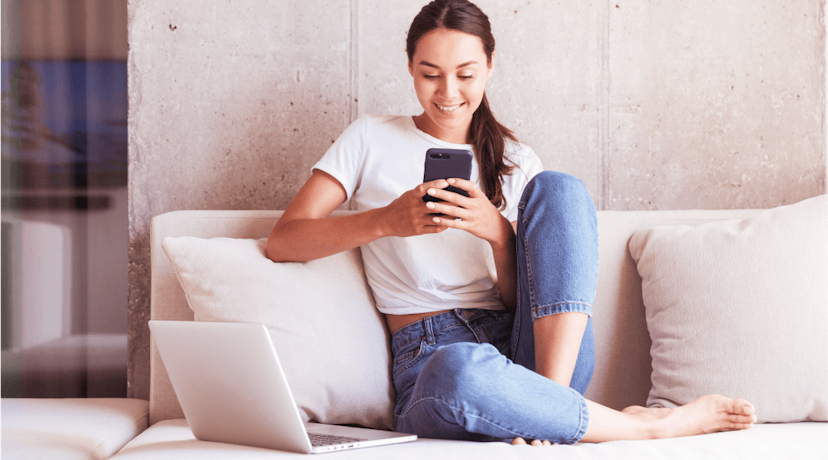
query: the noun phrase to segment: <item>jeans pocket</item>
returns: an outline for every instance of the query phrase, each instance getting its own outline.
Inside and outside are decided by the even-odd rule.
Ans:
[[[392,379],[397,379],[400,374],[414,365],[420,360],[423,355],[423,352],[427,344],[425,338],[423,338],[418,341],[413,341],[400,348],[395,354],[392,369]]]

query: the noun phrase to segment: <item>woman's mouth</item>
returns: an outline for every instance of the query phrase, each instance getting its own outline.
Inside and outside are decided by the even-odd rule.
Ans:
[[[444,111],[451,112],[455,110],[460,107],[463,103],[452,106],[443,106],[435,103],[439,110]]]

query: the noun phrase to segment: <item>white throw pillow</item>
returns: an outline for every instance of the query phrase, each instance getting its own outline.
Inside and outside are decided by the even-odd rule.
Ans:
[[[652,386],[648,400],[648,406],[669,407],[685,404],[705,394],[716,393],[729,397],[746,399],[755,405],[759,422],[828,421],[828,248],[828,200],[825,195],[765,211],[750,219],[715,222],[695,227],[685,226],[659,227],[635,232],[628,246],[641,276],[647,325],[652,339]]]
[[[383,319],[376,309],[365,279],[360,254],[356,249],[306,263],[274,263],[265,257],[266,240],[218,238],[166,237],[161,244],[173,264],[196,321],[243,322],[263,323],[267,326],[296,401],[305,420],[336,424],[352,424],[381,429],[394,429],[393,410],[395,396],[390,377],[390,354],[388,333]]]

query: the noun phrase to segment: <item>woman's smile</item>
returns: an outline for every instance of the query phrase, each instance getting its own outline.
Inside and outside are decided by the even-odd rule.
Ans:
[[[437,104],[435,104],[440,110],[444,111],[453,112],[463,104],[459,104],[451,106],[444,106]]]

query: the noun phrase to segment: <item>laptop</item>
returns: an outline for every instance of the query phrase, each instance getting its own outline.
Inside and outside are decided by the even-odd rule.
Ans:
[[[189,426],[195,437],[201,440],[222,442],[301,453],[319,453],[413,441],[417,439],[416,435],[361,428],[303,422],[266,327],[262,324],[149,320],[149,327]]]

